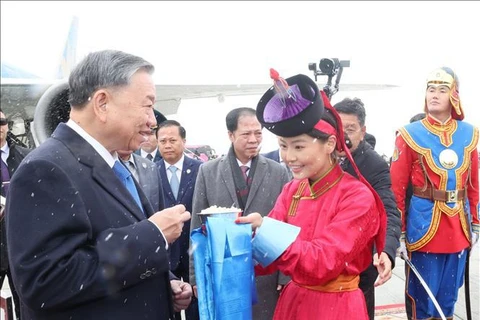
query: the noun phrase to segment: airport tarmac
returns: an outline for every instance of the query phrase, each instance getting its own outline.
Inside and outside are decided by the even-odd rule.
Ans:
[[[405,262],[401,259],[397,257],[395,267],[392,278],[384,285],[376,288],[376,303],[375,320],[407,320],[404,304],[404,291],[405,277],[404,268]],[[478,244],[472,252],[470,263],[470,292],[472,311],[472,320],[480,320],[480,262],[480,250]],[[454,320],[467,320],[465,302],[465,292],[463,286],[459,292],[459,297],[455,309]],[[7,279],[6,279],[1,291],[1,297],[10,297],[10,292]],[[3,311],[0,316],[0,320],[4,320]]]

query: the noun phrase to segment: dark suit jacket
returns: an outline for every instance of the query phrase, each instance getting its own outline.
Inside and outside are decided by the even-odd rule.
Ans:
[[[279,163],[280,163],[279,150],[277,149],[270,152],[262,154],[265,157],[275,161]]]
[[[391,188],[391,183],[390,170],[387,162],[375,151],[369,143],[364,140],[360,142],[359,147],[351,154],[360,172],[369,183],[373,187],[380,197],[384,205],[387,216],[387,236],[384,250],[388,255],[392,263],[392,269],[395,264],[396,251],[399,246],[399,241],[401,230],[401,225],[400,214],[397,208],[395,197]],[[349,173],[355,177],[357,177],[352,165],[347,158],[341,165],[343,170]]]
[[[290,180],[293,179],[293,175],[291,171],[286,165],[285,163],[281,163],[280,160],[279,148],[275,150],[267,153],[261,154],[266,158],[268,158],[274,161],[283,165],[287,168],[288,174],[288,176]],[[283,281],[282,279],[281,282],[287,281],[287,277],[285,277]],[[282,275],[281,275],[282,277],[284,276]],[[283,284],[282,282],[281,284]],[[286,282],[285,283],[286,285]]]
[[[25,148],[18,146],[14,144],[9,144],[10,151],[9,152],[9,156],[7,159],[7,165],[10,177],[11,179],[21,162],[30,151],[30,149]],[[6,236],[5,219],[2,218],[0,222],[0,260],[0,270],[4,271],[8,269],[8,262],[7,249]]]
[[[192,212],[192,204],[195,185],[199,167],[203,162],[184,156],[184,160],[177,199],[174,198],[166,172],[166,163],[163,159],[157,163],[158,169],[160,173],[165,201],[165,207],[171,207],[182,203],[186,208],[187,211]],[[184,223],[184,225],[181,236],[170,246],[170,258],[171,270],[175,270],[180,264],[184,267],[184,270],[188,270],[189,266],[189,258],[188,254],[190,227],[190,220]]]
[[[60,123],[50,138],[28,155],[13,177],[7,201],[7,237],[13,278],[22,302],[22,316],[26,319],[168,319],[173,312],[168,267],[168,257],[163,236],[156,226],[147,220],[133,198],[108,165],[86,141],[65,124]],[[146,216],[152,215],[153,210],[141,188],[137,187]],[[16,198],[26,201],[10,201]]]

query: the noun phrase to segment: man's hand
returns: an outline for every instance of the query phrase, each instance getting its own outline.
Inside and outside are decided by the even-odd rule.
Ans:
[[[172,280],[170,281],[173,294],[173,298],[174,310],[175,312],[179,312],[186,309],[189,305],[191,301],[192,297],[192,286],[188,283],[178,280]]]
[[[397,256],[398,256],[402,257],[402,254],[407,257],[408,257],[408,253],[406,247],[405,241],[406,240],[402,239],[400,241],[400,246],[397,250]]]
[[[252,225],[252,230],[254,231],[257,229],[256,228],[260,227],[263,221],[263,218],[259,213],[255,212],[253,213],[248,214],[250,215],[238,217],[235,221],[235,223],[242,224],[251,223]]]
[[[166,239],[169,244],[175,241],[181,234],[183,227],[184,223],[190,219],[190,214],[183,205],[176,205],[176,206],[157,212],[150,217],[149,220],[156,225],[161,229]]]
[[[479,238],[479,234],[475,232],[474,233],[473,231],[471,240],[472,246],[471,244],[472,250],[478,242]]]
[[[374,284],[375,287],[382,285],[388,281],[392,276],[392,263],[388,255],[384,252],[382,252],[379,257],[377,252],[375,254],[373,258],[373,264],[377,269],[379,275],[375,283]]]
[[[6,204],[6,198],[2,196],[0,196],[0,219],[1,221],[4,217],[4,211]]]

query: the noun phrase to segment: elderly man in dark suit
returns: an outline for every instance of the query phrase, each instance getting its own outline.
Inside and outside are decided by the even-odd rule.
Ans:
[[[23,159],[30,151],[29,149],[16,145],[14,141],[9,136],[8,122],[4,113],[0,110],[0,138],[1,160],[1,188],[0,193],[4,200],[7,196],[7,192],[9,187],[10,179],[13,175]],[[2,287],[6,276],[7,276],[14,303],[16,318],[20,320],[20,301],[13,282],[9,266],[7,251],[6,231],[5,228],[4,210],[3,205],[0,211],[0,288]]]
[[[228,207],[234,206],[242,209],[244,215],[255,212],[267,215],[273,207],[285,183],[290,180],[286,168],[274,161],[266,158],[258,154],[260,144],[262,140],[262,128],[256,117],[256,111],[251,108],[238,108],[229,112],[226,117],[226,124],[229,138],[232,144],[227,155],[217,159],[204,163],[200,168],[195,187],[191,225],[191,230],[199,227],[201,223],[197,213],[213,205]],[[258,293],[258,302],[253,309],[253,319],[272,319],[278,296],[277,288],[278,282],[278,273],[272,275],[257,277],[256,281]],[[194,275],[193,260],[190,264],[190,282],[193,286],[195,282]]]
[[[164,158],[157,163],[163,184],[163,189],[166,207],[182,204],[186,207],[187,211],[191,211],[195,184],[199,167],[203,162],[188,157],[184,155],[186,140],[186,130],[180,123],[174,120],[166,120],[159,125],[158,130],[158,135],[159,149]],[[189,282],[189,243],[190,223],[186,221],[182,234],[170,247],[170,267],[172,272],[178,277],[183,279],[184,281]],[[193,301],[191,306],[186,311],[186,320],[199,319],[196,301]],[[175,318],[181,320],[180,313],[176,313]]]
[[[156,91],[152,76],[155,67],[143,59],[120,51],[107,50],[88,54],[75,68],[69,76],[69,100],[71,107],[68,123],[60,123],[50,138],[28,155],[17,170],[11,182],[7,202],[7,236],[13,278],[21,299],[22,315],[27,319],[170,319],[174,311],[187,306],[191,295],[190,285],[170,280],[167,247],[180,236],[183,225],[191,216],[182,205],[155,212],[142,190],[118,159],[116,150],[137,150],[155,124],[153,108],[156,97]],[[10,199],[26,199],[18,202]]]

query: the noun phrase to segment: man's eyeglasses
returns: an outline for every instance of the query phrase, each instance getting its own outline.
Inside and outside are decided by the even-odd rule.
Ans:
[[[348,134],[346,135],[351,135],[359,131],[359,129],[348,128],[348,130],[347,128],[344,132]]]
[[[8,124],[8,122],[6,118],[0,118],[0,126],[3,126]]]

